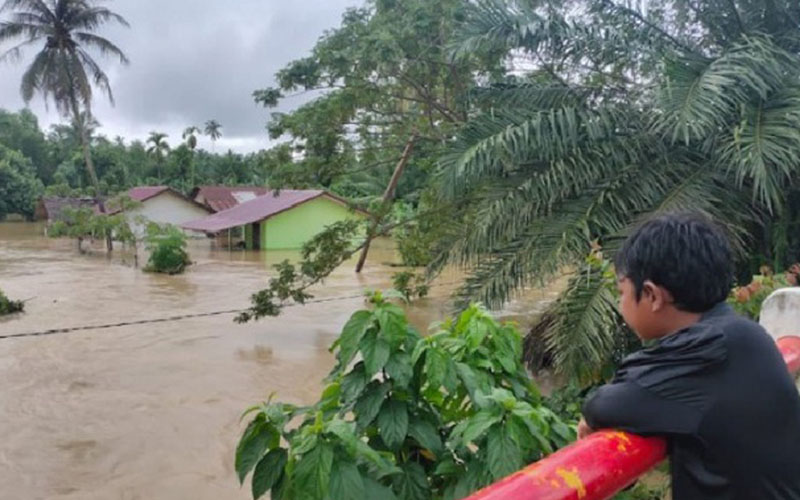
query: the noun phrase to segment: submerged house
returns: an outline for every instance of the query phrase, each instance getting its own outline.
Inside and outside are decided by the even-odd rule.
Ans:
[[[130,189],[127,194],[131,199],[140,203],[138,207],[129,212],[129,217],[135,227],[139,225],[134,222],[141,216],[148,220],[161,224],[170,224],[180,227],[186,222],[207,216],[211,211],[206,207],[185,196],[179,192],[167,186],[144,186]],[[136,228],[136,232],[141,232],[143,228]]]
[[[190,194],[191,199],[205,206],[214,213],[223,211],[232,208],[237,205],[267,194],[271,190],[267,187],[243,186],[200,186],[193,189]]]
[[[353,208],[343,199],[321,190],[282,190],[278,193],[270,192],[204,218],[183,224],[183,228],[216,236],[226,231],[229,236],[234,230],[239,232],[247,249],[297,249],[327,226],[343,220],[369,217],[366,212]]]
[[[97,214],[102,213],[101,204],[99,199],[88,197],[81,198],[61,197],[44,197],[39,200],[35,209],[34,216],[35,220],[46,221],[48,225],[58,221],[64,221],[64,208],[77,209],[84,207],[90,208]]]

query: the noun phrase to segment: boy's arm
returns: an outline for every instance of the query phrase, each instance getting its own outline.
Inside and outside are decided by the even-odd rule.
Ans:
[[[595,430],[606,428],[612,428],[643,435],[689,434],[695,431],[702,416],[698,410],[677,402],[665,399],[633,382],[617,382],[600,387],[584,404],[582,411],[588,426]]]

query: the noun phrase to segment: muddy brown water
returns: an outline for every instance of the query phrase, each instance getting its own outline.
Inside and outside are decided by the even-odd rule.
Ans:
[[[75,332],[39,337],[0,340],[0,500],[58,499],[62,500],[249,499],[249,487],[240,488],[233,470],[233,452],[243,426],[238,420],[243,409],[275,393],[277,399],[300,404],[317,400],[323,378],[334,364],[328,349],[348,317],[364,303],[361,297],[287,308],[280,317],[244,325],[234,324],[230,315]],[[25,314],[0,319],[0,335],[40,331],[55,328],[114,323],[245,307],[252,292],[263,286],[271,273],[271,264],[297,255],[291,252],[231,252],[213,248],[208,240],[192,241],[189,250],[195,263],[186,274],[172,277],[142,273],[120,251],[110,260],[100,251],[78,256],[73,241],[45,239],[42,225],[27,223],[0,223],[0,288],[13,298],[28,300]],[[312,293],[319,299],[354,295],[367,288],[389,288],[394,268],[386,264],[397,260],[392,243],[387,239],[375,245],[362,275],[353,273],[354,262],[346,263]],[[459,273],[449,272],[432,288],[432,296],[408,307],[409,318],[420,329],[448,314],[448,296]],[[536,292],[501,313],[524,322],[554,296],[553,292]]]

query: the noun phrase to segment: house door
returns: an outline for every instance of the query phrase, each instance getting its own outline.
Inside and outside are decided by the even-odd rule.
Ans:
[[[252,246],[253,250],[261,250],[261,222],[256,223],[252,224]]]

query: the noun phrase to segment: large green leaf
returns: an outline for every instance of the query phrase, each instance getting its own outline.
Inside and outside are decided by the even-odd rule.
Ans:
[[[487,440],[487,457],[489,470],[495,479],[499,479],[519,470],[523,465],[522,456],[519,443],[514,441],[511,434],[503,426],[498,426],[490,429]]]
[[[390,399],[385,402],[380,411],[377,420],[381,437],[388,447],[392,449],[396,449],[400,447],[404,441],[408,432],[409,418],[406,403],[394,399]]]
[[[363,337],[366,332],[375,321],[373,313],[367,310],[360,310],[353,314],[342,330],[342,334],[337,341],[339,352],[337,357],[340,365],[343,369],[348,365],[354,356]]]
[[[247,427],[237,447],[235,461],[235,467],[240,483],[243,483],[246,476],[256,465],[261,459],[271,443],[275,440],[276,431],[271,425],[265,422],[262,416],[258,416]]]
[[[395,352],[390,358],[385,366],[386,372],[392,379],[397,386],[402,387],[407,387],[413,376],[413,368],[411,364],[411,357],[407,354],[403,352]]]
[[[368,380],[366,374],[365,367],[363,362],[358,362],[351,371],[342,378],[341,385],[341,391],[343,400],[345,404],[349,404],[359,396],[367,385]]]
[[[362,429],[371,424],[377,416],[390,389],[390,383],[371,382],[354,407],[354,410],[359,428]]]
[[[303,456],[297,463],[295,470],[295,477],[297,486],[309,500],[323,500],[329,492],[330,486],[331,473],[334,455],[332,447],[328,444],[324,442],[319,442],[317,446]]]
[[[443,447],[442,440],[437,428],[427,420],[420,417],[416,417],[411,420],[408,430],[408,433],[419,445],[428,450],[438,457],[442,455]]]
[[[389,358],[391,351],[389,343],[381,336],[380,332],[368,332],[361,341],[360,348],[364,359],[367,377],[371,377],[382,369],[385,365]]]
[[[389,488],[368,477],[363,477],[365,494],[363,499],[397,500],[397,497],[393,491]]]
[[[365,485],[361,473],[355,465],[343,459],[335,462],[332,469],[331,475],[330,496],[331,500],[361,500],[365,498]]]
[[[403,473],[395,476],[393,486],[394,490],[400,499],[405,500],[428,500],[430,497],[430,488],[425,471],[421,465],[415,462],[408,462],[402,465]]]
[[[425,374],[427,375],[428,383],[431,387],[437,388],[441,386],[443,383],[447,373],[448,363],[448,358],[446,354],[441,348],[431,346],[427,351],[425,358]]]
[[[288,456],[286,450],[278,448],[272,450],[263,458],[258,463],[255,468],[252,479],[252,493],[254,500],[258,500],[262,496],[271,488],[275,485],[284,471]]]
[[[501,420],[502,416],[496,412],[488,410],[481,410],[470,418],[467,424],[462,437],[463,442],[466,444],[474,441],[485,434],[488,429]]]

